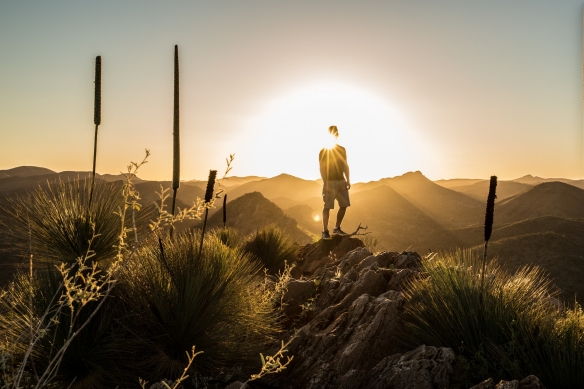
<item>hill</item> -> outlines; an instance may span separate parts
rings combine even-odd
[[[374,237],[379,239],[380,246],[391,251],[400,251],[408,249],[424,253],[428,252],[424,243],[429,237],[439,233],[443,235],[449,235],[446,229],[418,207],[391,187],[383,185],[370,190],[357,193],[351,197],[352,204],[347,213],[342,225],[346,232],[353,232],[360,223],[364,226],[368,226],[368,230]],[[331,219],[330,224],[331,228],[335,221],[336,212],[331,212]],[[453,237],[450,241],[456,241]]]
[[[287,174],[281,174],[281,175],[271,178],[245,183],[228,192],[228,199],[232,200],[247,193],[256,192],[260,192],[265,197],[269,199],[284,197],[295,201],[299,201],[314,197],[320,197],[322,188],[319,184],[314,181],[301,179]]]
[[[357,193],[384,185],[389,186],[430,217],[437,223],[447,229],[464,227],[481,222],[484,205],[479,201],[457,192],[439,185],[426,178],[420,171],[408,172],[403,175],[368,183],[359,187]]]
[[[433,181],[435,183],[446,188],[452,188],[460,186],[465,186],[474,184],[478,182],[485,181],[484,179],[442,179]]]
[[[482,202],[486,202],[489,189],[490,181],[483,180],[473,184],[450,187],[450,189]],[[525,192],[534,186],[531,185],[513,181],[498,181],[496,193],[497,193],[497,200],[501,201],[505,199]]]
[[[504,200],[496,205],[495,212],[495,218],[501,223],[512,223],[531,218],[545,216],[552,216],[575,219],[580,218],[584,218],[584,190],[578,188],[571,185],[559,182],[547,182],[536,186],[526,192],[508,199]]]
[[[91,172],[85,171],[67,171],[56,173],[44,168],[34,168],[37,169],[43,169],[41,170],[34,170],[30,172],[50,171],[47,173],[35,174],[27,175],[27,170],[18,170],[18,173],[22,171],[24,175],[18,176],[14,175],[2,178],[0,175],[0,192],[16,194],[24,190],[24,191],[36,188],[39,184],[43,186],[47,182],[57,182],[58,180],[67,181],[78,179],[87,179],[91,178]],[[101,179],[109,182],[122,181],[126,179],[122,174],[116,175],[107,174],[101,175],[96,173],[96,179]],[[145,181],[135,177],[134,182],[136,183]]]
[[[489,257],[496,257],[511,270],[515,270],[522,266],[529,265],[536,265],[542,268],[550,275],[554,282],[561,290],[561,294],[565,301],[574,301],[574,296],[583,303],[584,287],[582,280],[584,276],[584,233],[565,235],[552,231],[545,231],[503,238],[489,243],[488,250]],[[576,227],[580,228],[580,231],[584,231],[584,222],[580,221]],[[475,248],[483,252],[482,245]]]
[[[521,177],[513,180],[513,181],[530,185],[534,186],[543,183],[556,182],[560,182],[574,186],[579,188],[584,189],[584,180],[575,180],[560,178],[545,178],[529,175]]]
[[[241,196],[234,200],[228,202],[227,209],[227,221],[226,226],[236,228],[245,235],[253,233],[264,226],[272,224],[279,228],[294,241],[300,244],[306,244],[312,242],[312,238],[298,227],[296,220],[288,216],[275,204],[267,199],[260,192],[252,192]],[[208,219],[207,228],[219,228],[223,227],[223,212],[216,212]]]
[[[25,177],[41,175],[52,174],[57,173],[49,169],[40,167],[32,166],[22,166],[4,170],[0,170],[0,178],[13,177]]]

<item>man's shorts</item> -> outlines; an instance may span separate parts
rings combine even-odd
[[[334,209],[334,200],[336,199],[338,203],[341,208],[350,206],[349,193],[345,180],[329,180],[328,183],[328,191],[323,183],[323,190],[322,194],[324,202],[324,208],[329,209]]]

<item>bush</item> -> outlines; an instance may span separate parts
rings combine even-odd
[[[494,260],[487,262],[483,297],[481,302],[481,258],[475,251],[460,250],[425,259],[421,264],[424,276],[409,282],[404,289],[404,297],[410,302],[405,306],[404,325],[398,336],[406,347],[415,347],[421,344],[450,347],[459,351],[469,370],[477,381],[488,377],[520,379],[529,374],[534,374],[544,381],[546,387],[582,387],[582,373],[570,373],[578,361],[584,360],[583,324],[577,329],[575,314],[561,309],[557,299],[558,292],[551,288],[549,279],[537,267],[523,267],[514,274],[509,274]],[[565,384],[557,379],[561,375]]]
[[[255,256],[261,261],[271,274],[275,274],[284,269],[286,262],[290,263],[294,261],[297,257],[298,248],[288,238],[281,230],[273,226],[267,226],[257,231],[245,245],[245,251]]]
[[[125,320],[132,333],[135,343],[133,348],[142,352],[135,362],[141,372],[140,376],[149,380],[179,377],[188,362],[186,354],[193,346],[204,352],[195,359],[189,374],[213,375],[222,369],[242,364],[248,368],[251,361],[257,362],[257,355],[276,334],[276,318],[270,306],[263,302],[260,288],[261,278],[258,273],[262,266],[240,250],[230,248],[223,244],[217,236],[210,235],[205,238],[201,257],[198,256],[200,235],[192,233],[182,233],[171,239],[154,242],[138,251],[120,277],[120,287],[117,292],[132,314]]]
[[[216,237],[218,239],[224,244],[228,247],[235,249],[237,248],[241,248],[244,242],[243,238],[238,230],[233,228],[217,228],[210,231],[209,234]]]
[[[122,186],[118,183],[111,183],[96,180],[93,200],[88,212],[90,181],[77,179],[70,182],[47,183],[46,188],[40,186],[25,197],[18,197],[12,200],[12,209],[7,210],[12,220],[10,227],[17,242],[28,250],[30,242],[35,257],[51,260],[73,263],[77,258],[85,256],[89,248],[89,241],[94,237],[91,247],[95,254],[94,261],[101,261],[112,258],[115,254],[121,227],[120,217],[116,214],[123,205]],[[149,215],[141,215],[137,223],[143,224]],[[128,221],[125,226],[130,227],[132,223]]]
[[[28,274],[19,274],[8,288],[7,292],[0,301],[3,313],[0,317],[0,328],[7,346],[3,350],[3,356],[8,357],[17,362],[15,366],[25,359],[27,351],[31,350],[27,376],[32,377],[36,371],[39,376],[47,369],[50,361],[55,358],[57,352],[80,326],[95,310],[98,301],[92,301],[82,306],[75,302],[72,309],[62,302],[65,296],[60,272],[52,267],[43,272],[36,272],[31,280]],[[107,299],[105,304],[90,321],[87,327],[80,331],[67,348],[51,382],[51,387],[79,389],[98,389],[106,387],[117,387],[126,377],[128,382],[137,380],[134,376],[128,376],[129,367],[126,362],[131,355],[116,319],[120,316],[115,299]],[[31,341],[36,342],[31,349]]]

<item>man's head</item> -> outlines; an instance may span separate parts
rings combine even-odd
[[[337,126],[330,126],[328,130],[330,134],[336,138],[338,138],[338,130]]]

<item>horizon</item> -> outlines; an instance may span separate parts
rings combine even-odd
[[[390,179],[403,176],[412,173],[419,173],[432,182],[438,181],[461,180],[481,180],[488,181],[490,176],[486,178],[472,177],[439,178],[435,179],[429,177],[420,171],[409,171],[395,176],[379,177],[381,178],[365,181],[351,181],[352,184],[368,183],[385,179]],[[286,172],[283,172],[272,176],[266,176],[248,175],[244,176],[236,175],[228,175],[224,178],[227,180],[231,178],[243,178],[256,177],[260,179],[271,179],[282,175],[286,175],[308,181],[317,181],[322,180],[320,177],[316,178],[306,178],[297,176]],[[584,178],[580,179],[576,178],[560,177],[543,177],[531,174],[526,174],[521,176],[512,178],[505,177],[503,178],[497,176],[499,181],[512,181],[527,177],[534,178],[539,178],[545,180],[561,179],[574,180],[584,180]],[[91,170],[70,170],[56,171],[45,167],[25,165],[4,169],[0,169],[2,171],[20,168],[45,168],[51,170],[57,174],[68,172],[91,173]],[[207,178],[201,179],[196,178],[186,179],[181,178],[179,182],[207,182]],[[148,179],[142,178],[139,174],[137,178],[146,181],[173,181],[170,179]],[[95,174],[102,175],[112,175],[116,176],[124,173],[125,172],[111,173],[101,173],[97,170]]]
[[[97,173],[118,175],[130,161],[141,160],[147,147],[153,155],[138,175],[145,180],[170,180],[172,176],[172,65],[174,44],[179,46],[181,87],[181,180],[204,178],[211,168],[223,172],[226,157],[235,152],[232,175],[275,177],[283,172],[308,180],[318,179],[317,155],[329,125],[339,126],[339,141],[347,150],[352,182],[369,182],[419,170],[432,181],[496,175],[503,181],[527,176],[584,179],[584,140],[582,128],[582,71],[583,1],[570,0],[559,3],[544,2],[464,3],[448,0],[437,4],[429,0],[414,3],[365,1],[361,3],[324,1],[313,4],[286,3],[268,4],[254,0],[244,3],[177,2],[170,5],[105,2],[86,4],[71,2],[13,2],[0,4],[0,34],[11,39],[1,40],[0,143],[7,146],[0,155],[0,170],[26,165],[42,166],[55,171],[91,171],[93,131],[93,78],[95,56],[102,55],[102,115],[97,148]]]

